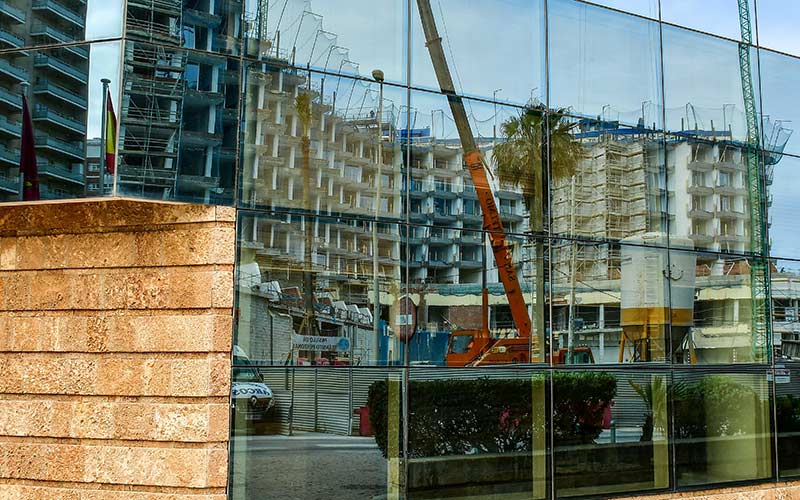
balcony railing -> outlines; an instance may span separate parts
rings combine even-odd
[[[57,85],[50,83],[46,80],[41,80],[33,86],[33,93],[48,93],[82,109],[87,109],[87,99],[71,91]]]
[[[32,7],[35,10],[49,10],[64,19],[82,28],[84,27],[85,19],[80,13],[76,12],[65,6],[53,0],[33,0]]]
[[[83,185],[84,181],[84,177],[82,173],[74,172],[71,169],[65,166],[48,162],[38,163],[38,172],[40,176],[49,176],[59,178],[59,179]]]
[[[63,32],[47,24],[39,22],[33,22],[31,28],[31,36],[45,36],[53,40],[64,43],[68,43],[78,41],[81,37],[73,34]],[[88,58],[90,52],[86,46],[69,46],[64,48],[83,58]]]
[[[28,80],[28,74],[27,70],[21,67],[15,65],[4,59],[0,59],[0,72],[3,72],[15,78],[21,82]]]
[[[0,29],[0,42],[4,42],[14,48],[18,48],[24,46],[24,40],[20,37],[6,30]]]
[[[80,133],[85,133],[86,129],[85,123],[73,117],[62,114],[52,110],[44,106],[37,106],[32,115],[33,120],[48,120],[58,125]]]
[[[68,142],[45,135],[35,136],[35,143],[37,147],[44,148],[50,148],[73,156],[80,160],[85,159],[85,150],[83,141],[78,141]]]
[[[0,161],[1,161],[17,166],[19,165],[20,155],[19,150],[12,150],[0,144]]]
[[[34,66],[40,67],[45,66],[56,70],[84,84],[88,81],[88,75],[86,71],[77,68],[51,55],[46,55],[40,54],[35,56],[34,61]]]
[[[8,119],[7,117],[0,115],[0,131],[4,132],[17,137],[21,136],[21,131],[22,127],[20,122],[14,122]]]
[[[0,101],[1,101],[16,108],[21,108],[22,103],[21,94],[13,93],[1,87],[0,88]]]
[[[4,14],[6,16],[11,18],[19,23],[24,23],[26,20],[26,13],[23,11],[11,5],[4,0],[0,0],[0,14]]]

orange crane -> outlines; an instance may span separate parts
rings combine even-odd
[[[447,97],[464,153],[464,160],[472,179],[484,218],[484,228],[488,234],[501,281],[507,295],[512,317],[518,333],[518,338],[492,339],[488,325],[488,292],[484,286],[482,291],[483,321],[481,330],[455,330],[451,336],[446,360],[448,366],[463,366],[477,364],[501,364],[540,361],[531,357],[532,350],[530,345],[531,323],[510,251],[507,245],[504,231],[497,205],[494,199],[484,165],[483,156],[474,139],[462,99],[456,93],[435,23],[429,0],[418,0],[418,6],[426,41],[440,88]]]
[[[483,215],[484,228],[487,232],[500,279],[503,285],[518,336],[514,338],[492,338],[488,323],[488,292],[484,284],[482,291],[482,326],[480,330],[456,330],[451,333],[446,358],[446,366],[472,366],[538,362],[542,361],[537,337],[531,338],[531,321],[510,251],[507,245],[503,226],[484,166],[483,156],[474,139],[462,99],[456,92],[442,46],[442,40],[438,33],[429,0],[416,0],[428,49],[441,91],[447,96],[464,154],[464,161],[471,176]],[[583,353],[576,359],[582,359],[587,363],[594,362],[591,351],[587,346],[575,347],[573,353]],[[564,364],[567,349],[559,349],[554,355],[554,363]]]

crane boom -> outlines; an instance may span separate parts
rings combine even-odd
[[[514,322],[520,337],[529,337],[531,332],[531,322],[514,265],[506,240],[501,218],[484,167],[483,156],[476,144],[461,97],[456,93],[452,78],[442,46],[442,40],[438,33],[429,0],[416,0],[426,41],[426,43],[441,91],[447,96],[450,107],[464,153],[464,160],[471,176],[482,211],[484,222],[484,229],[488,232],[491,246],[497,266],[500,279],[503,284]]]

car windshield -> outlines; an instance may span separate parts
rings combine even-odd
[[[235,367],[233,370],[233,375],[234,381],[241,382],[261,382],[262,380],[260,375],[255,368],[245,367]]]
[[[456,354],[468,353],[473,344],[473,335],[455,335],[451,337],[450,352]]]
[[[250,366],[251,364],[250,360],[246,357],[234,355],[233,360],[234,365],[233,372],[234,380],[240,382],[261,382],[262,378],[256,369]]]

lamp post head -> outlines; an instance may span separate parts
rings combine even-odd
[[[102,78],[101,81],[101,83],[106,84],[110,84],[111,80],[107,78]]]
[[[384,79],[384,73],[381,69],[376,69],[372,71],[372,76],[375,81],[379,83],[383,83]]]

